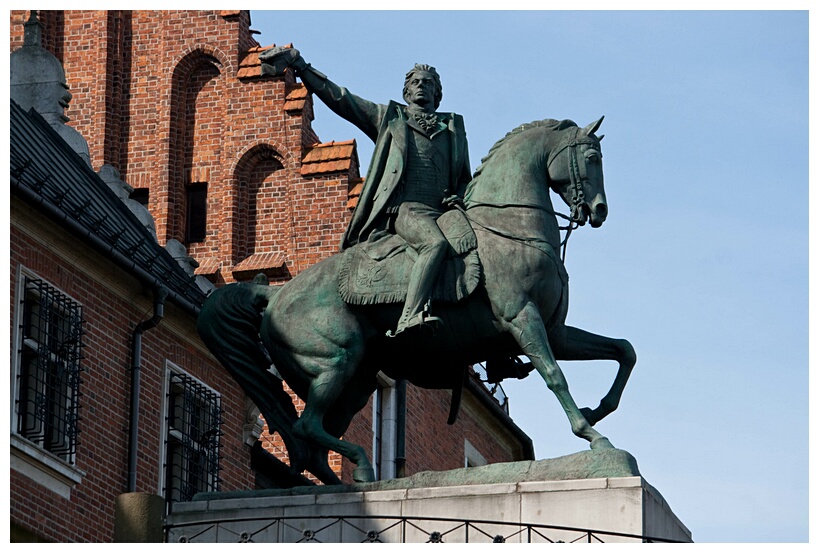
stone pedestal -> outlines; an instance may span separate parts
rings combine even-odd
[[[157,495],[140,492],[123,493],[117,497],[115,503],[115,520],[114,543],[162,543],[164,539],[162,528],[162,521],[165,509],[165,501],[163,497]]]
[[[261,542],[290,543],[299,541],[350,542],[378,541],[415,543],[441,540],[445,543],[508,541],[512,542],[630,542],[650,540],[692,541],[690,531],[678,520],[660,494],[639,475],[633,457],[621,450],[591,451],[551,460],[499,464],[483,467],[417,474],[411,477],[378,483],[245,492],[200,494],[193,502],[176,504],[170,518],[169,542]]]

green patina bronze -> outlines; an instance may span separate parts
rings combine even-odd
[[[378,371],[423,387],[457,389],[462,385],[465,366],[490,359],[519,377],[526,373],[507,360],[525,354],[564,408],[573,432],[599,450],[613,446],[592,426],[616,409],[637,357],[627,340],[607,338],[565,324],[568,307],[568,277],[560,257],[560,226],[549,195],[552,189],[571,209],[572,224],[600,227],[607,215],[598,129],[603,118],[582,129],[570,121],[544,120],[521,125],[495,144],[467,183],[460,176],[466,157],[462,119],[449,113],[428,122],[448,138],[449,172],[444,174],[448,189],[438,191],[442,205],[431,211],[446,213],[446,254],[420,271],[415,270],[425,255],[388,223],[400,217],[410,176],[393,182],[393,167],[400,176],[405,170],[394,162],[409,166],[404,148],[412,124],[406,117],[418,98],[438,104],[441,90],[419,90],[430,83],[413,83],[412,75],[430,76],[427,66],[408,74],[408,108],[395,103],[384,106],[367,102],[334,85],[311,67],[293,49],[279,49],[261,57],[272,74],[294,66],[309,88],[348,119],[362,123],[377,145],[367,179],[370,186],[393,187],[401,191],[385,197],[365,188],[341,247],[346,250],[311,267],[280,288],[260,283],[228,285],[215,291],[206,302],[198,319],[201,338],[261,410],[271,430],[283,436],[295,474],[307,469],[327,484],[340,482],[326,462],[329,449],[355,462],[354,478],[360,482],[373,481],[373,469],[363,447],[340,438],[376,388]],[[620,365],[613,384],[596,409],[577,407],[557,360],[614,360]],[[420,287],[422,296],[433,299],[434,317],[427,301],[418,317],[420,323],[438,322],[435,334],[420,332],[426,324],[404,326],[410,300],[399,292]],[[299,417],[280,381],[269,371],[271,360],[288,385],[306,404]],[[469,255],[478,266],[477,277],[468,277]],[[385,268],[392,260],[402,266],[391,272]],[[366,260],[350,261],[358,253]],[[350,288],[360,293],[354,301]],[[389,286],[382,281],[391,273]]]

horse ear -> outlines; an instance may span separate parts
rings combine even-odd
[[[605,135],[600,135],[598,138],[598,142],[602,141],[602,139],[603,139]]]
[[[598,130],[605,116],[602,116],[601,118],[585,127],[583,131],[584,135],[588,135],[592,134]]]

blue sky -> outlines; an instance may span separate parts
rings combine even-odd
[[[809,83],[808,11],[550,11],[276,12],[252,11],[252,26],[261,45],[293,43],[313,66],[358,95],[377,102],[400,99],[404,73],[416,62],[434,65],[443,78],[442,110],[459,112],[465,119],[473,170],[495,141],[518,124],[549,117],[572,119],[583,126],[605,114],[603,152],[610,217],[600,229],[583,228],[571,235],[566,263],[570,278],[569,325],[632,341],[639,359],[619,409],[597,426],[616,446],[634,454],[645,478],[656,487],[699,542],[791,542],[808,540],[809,268],[808,235]],[[537,458],[558,457],[587,447],[573,435],[556,399],[535,374],[523,381],[505,383],[514,420],[533,438]],[[595,406],[615,377],[612,363],[563,363],[570,387],[579,404]],[[314,125],[322,141],[356,139],[364,174],[373,144],[352,125],[337,117],[317,101]],[[804,1],[787,6],[806,9]]]

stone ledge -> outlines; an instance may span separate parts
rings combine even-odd
[[[596,478],[592,479],[532,482],[522,482],[518,484],[517,491],[524,493],[535,493],[557,491],[571,491],[595,489],[604,489],[608,487],[608,479],[602,478]]]
[[[333,493],[317,495],[316,498],[316,504],[325,504],[329,505],[333,504],[356,503],[364,501],[364,492],[352,492],[350,493]]]
[[[10,439],[10,468],[25,475],[66,499],[70,499],[71,490],[81,483],[86,473],[12,432]]]
[[[492,484],[516,484],[526,482],[576,481],[603,478],[619,478],[640,476],[635,457],[623,450],[605,449],[584,451],[552,459],[499,463],[478,467],[463,468],[446,471],[423,471],[406,478],[370,483],[324,486],[306,486],[283,489],[253,490],[233,492],[208,492],[197,494],[194,501],[240,498],[283,497],[310,495],[399,490]]]
[[[235,541],[240,532],[252,535],[254,541],[284,543],[303,541],[307,533],[318,541],[361,543],[373,532],[384,542],[427,542],[436,531],[450,542],[491,540],[496,535],[506,536],[510,542],[574,541],[594,538],[599,541],[642,541],[649,539],[691,542],[691,533],[678,519],[659,493],[640,476],[634,457],[622,450],[594,450],[549,460],[508,463],[438,472],[422,472],[407,478],[364,484],[329,486],[306,486],[290,489],[198,494],[195,499],[203,512],[175,512],[166,521],[170,526],[169,541],[193,539],[205,543]],[[392,532],[400,520],[404,520],[405,534]],[[470,527],[469,535],[457,533],[464,527]],[[287,528],[284,533],[270,528]]]
[[[496,495],[504,495],[516,492],[516,485],[512,483],[503,483],[501,484],[485,484],[458,486],[432,487],[416,488],[407,490],[407,499],[423,499],[440,497],[463,496]]]

